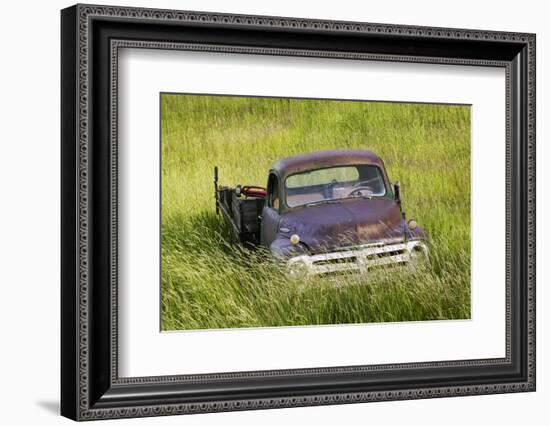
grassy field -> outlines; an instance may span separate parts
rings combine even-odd
[[[175,95],[166,95],[162,96],[162,251],[161,328],[167,330],[332,324],[455,319],[470,319],[470,107],[433,105]],[[250,251],[229,243],[229,231],[215,211],[213,184],[213,165],[220,166],[220,183],[225,185],[248,184],[265,186],[269,167],[276,159],[300,153],[333,148],[360,148],[373,150],[384,160],[391,180],[401,182],[403,206],[408,218],[415,218],[430,234],[430,263],[426,270],[416,271],[393,269],[366,276],[350,275],[340,279],[314,278],[298,283],[288,279],[263,251]]]

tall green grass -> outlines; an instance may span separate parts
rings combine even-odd
[[[303,325],[458,319],[470,318],[470,108],[463,106],[185,95],[163,94],[161,99],[162,153],[162,254],[161,325],[163,330]],[[408,218],[414,218],[430,233],[430,264],[421,270],[393,268],[366,275],[350,274],[336,278],[313,277],[299,282],[289,279],[264,250],[254,251],[230,244],[229,230],[215,211],[213,184],[213,165],[220,166],[220,183],[225,185],[248,184],[265,186],[269,167],[278,159],[300,153],[335,148],[356,148],[372,150],[384,160],[391,180],[401,182],[403,206]]]

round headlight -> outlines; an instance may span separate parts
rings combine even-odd
[[[309,269],[308,265],[304,262],[300,261],[296,261],[288,264],[288,271],[291,277],[303,277],[308,274]]]
[[[300,241],[300,239],[299,235],[295,234],[294,234],[290,236],[290,241],[293,245],[297,245]]]
[[[423,247],[419,245],[413,247],[410,254],[413,259],[422,258],[420,257],[425,257],[425,251]]]
[[[408,225],[409,229],[413,230],[417,228],[418,225],[416,221],[412,219],[408,221]]]

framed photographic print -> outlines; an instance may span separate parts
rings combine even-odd
[[[62,87],[62,375],[61,414],[75,420],[148,416],[528,391],[535,391],[535,36],[531,34],[84,5],[77,5],[61,11]]]

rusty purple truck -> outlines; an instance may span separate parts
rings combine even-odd
[[[390,183],[383,161],[373,152],[366,150],[328,150],[297,155],[281,159],[273,164],[268,174],[266,187],[237,185],[237,187],[218,186],[218,167],[214,172],[216,211],[221,214],[231,228],[234,240],[242,244],[253,246],[261,245],[269,248],[272,254],[283,261],[292,275],[311,274],[327,274],[342,271],[354,271],[365,272],[377,266],[416,263],[426,260],[428,255],[427,234],[413,219],[407,220],[401,205],[400,185]]]

